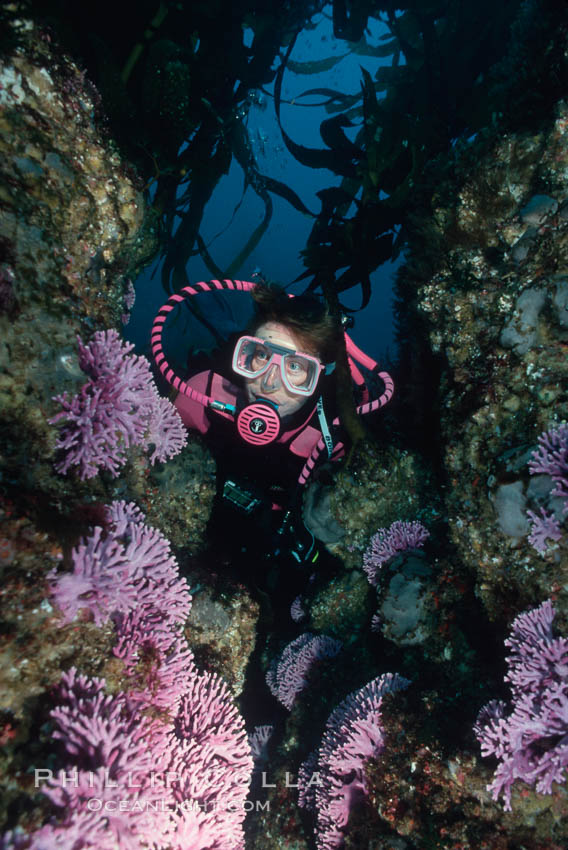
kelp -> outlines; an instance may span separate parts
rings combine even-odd
[[[280,195],[298,211],[314,216],[294,191],[273,176],[260,173],[245,123],[255,92],[272,81],[279,52],[323,7],[322,1],[293,0],[285,5],[254,2],[211,0],[206,4],[179,3],[172,0],[127,0],[118,6],[106,0],[69,4],[63,0],[48,0],[41,4],[21,4],[17,12],[25,10],[57,33],[58,39],[83,65],[101,93],[103,113],[126,157],[135,166],[160,223],[161,280],[168,293],[187,283],[186,265],[197,251],[211,268],[219,269],[211,255],[212,242],[206,251],[200,232],[204,211],[218,183],[236,160],[244,172],[244,191],[253,190],[264,204],[264,218],[222,274],[235,274],[265,233],[272,216],[272,195]],[[252,43],[247,46],[243,32],[248,28],[252,33]]]
[[[288,61],[288,69],[294,73],[303,74],[317,74],[325,72],[333,68],[349,54],[346,53],[339,56],[333,56],[322,59],[305,62],[300,62]]]
[[[357,94],[326,88],[310,88],[294,98],[297,103],[317,94],[326,98],[318,101],[335,118],[322,121],[319,132],[327,148],[316,149],[298,145],[282,126],[282,137],[288,150],[301,164],[314,168],[328,168],[341,178],[341,187],[351,195],[351,204],[342,196],[333,204],[327,194],[302,254],[306,270],[297,280],[310,279],[308,290],[329,291],[331,279],[336,295],[358,285],[361,289],[361,308],[367,304],[370,296],[370,275],[382,263],[397,256],[405,244],[407,222],[419,203],[428,202],[428,193],[420,189],[428,184],[428,174],[440,157],[452,157],[453,148],[479,133],[495,129],[496,115],[504,127],[519,120],[518,102],[524,96],[517,86],[515,103],[505,96],[510,79],[511,55],[519,52],[519,44],[514,42],[515,22],[527,14],[539,23],[542,12],[561,21],[562,15],[549,2],[526,4],[516,0],[506,0],[497,6],[487,0],[469,4],[438,0],[372,4],[345,1],[333,5],[335,37],[358,40],[351,51],[383,59],[373,76],[362,67],[361,90]],[[275,79],[275,113],[280,124],[280,96],[289,53],[285,54]],[[369,18],[382,23],[386,30],[373,47],[364,33]],[[354,142],[347,139],[341,128],[358,126]],[[525,25],[526,53],[530,52],[529,28]],[[535,52],[535,59],[543,72],[543,59]],[[558,36],[555,54],[559,56],[562,38]],[[527,62],[516,60],[526,76]],[[296,75],[302,68],[294,65]]]
[[[332,0],[333,36],[346,47],[340,53],[298,63],[292,56],[298,33],[313,28],[316,14],[326,14],[323,0],[292,0],[284,5],[261,0],[210,0],[206,3],[180,3],[174,0],[125,0],[120,6],[107,0],[85,0],[79,5],[60,0],[11,4],[0,0],[0,14],[38,17],[77,58],[101,94],[102,110],[126,158],[133,163],[159,223],[163,287],[169,292],[187,283],[187,261],[198,252],[216,277],[235,275],[270,226],[273,194],[284,198],[294,209],[313,218],[313,227],[302,255],[308,290],[322,292],[328,300],[354,287],[361,287],[361,308],[369,302],[372,272],[403,249],[409,219],[419,203],[428,202],[428,174],[440,157],[451,157],[454,146],[500,122],[503,126],[536,119],[564,90],[566,63],[562,50],[563,15],[553,0],[460,2],[441,0]],[[274,82],[274,109],[288,150],[304,167],[331,170],[339,184],[319,192],[320,211],[311,211],[290,187],[259,169],[246,125],[247,111],[258,93]],[[213,258],[214,238],[206,246],[200,234],[202,217],[213,191],[235,160],[243,170],[243,192],[255,191],[264,206],[264,217],[229,264],[221,269]],[[321,147],[310,147],[296,143],[280,120],[284,74],[311,75],[340,66],[348,53],[378,59],[375,73],[362,70],[360,90],[354,93],[324,86],[308,88],[292,100],[295,108],[325,107],[327,117],[320,124]]]

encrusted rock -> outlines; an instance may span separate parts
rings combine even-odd
[[[528,464],[540,433],[568,416],[568,381],[566,301],[566,278],[568,270],[568,221],[558,213],[567,204],[566,176],[568,165],[568,111],[561,102],[554,121],[537,132],[476,141],[462,164],[458,159],[448,180],[462,182],[455,193],[438,184],[433,198],[435,227],[428,238],[446,248],[428,280],[415,280],[419,310],[427,318],[431,346],[445,358],[439,391],[440,437],[448,488],[443,497],[451,536],[459,557],[473,571],[479,594],[492,617],[507,617],[554,594],[560,610],[568,610],[568,590],[557,591],[556,574],[564,568],[568,554],[564,546],[540,556],[529,544],[526,510],[537,507],[526,494],[530,479]],[[521,257],[513,246],[530,237],[527,253]],[[404,286],[411,286],[409,275],[402,271]],[[476,145],[480,148],[478,158],[471,156]]]
[[[199,664],[215,671],[227,681],[234,695],[238,696],[243,688],[245,671],[251,655],[255,647],[259,608],[244,586],[236,584],[220,577],[213,586],[201,585],[200,581],[211,580],[201,571],[191,573],[190,583],[193,593],[192,607],[186,628],[186,636]]]
[[[407,646],[425,643],[429,636],[427,621],[427,615],[431,594],[430,580],[432,576],[432,570],[424,559],[414,554],[409,554],[396,557],[387,571],[391,577],[381,598],[379,613],[381,623],[380,627],[384,636],[399,646]]]
[[[28,22],[19,20],[10,24],[17,29],[18,46],[0,62],[0,166],[2,189],[0,227],[3,261],[0,273],[0,407],[2,411],[3,455],[0,463],[5,481],[17,483],[19,488],[52,493],[63,499],[65,489],[52,470],[55,429],[46,422],[53,411],[52,395],[77,389],[76,334],[89,335],[92,330],[117,324],[124,309],[126,272],[135,265],[145,210],[143,199],[115,148],[104,138],[98,119],[98,96],[76,64],[59,52],[50,39]]]

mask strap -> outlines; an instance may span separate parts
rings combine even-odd
[[[327,451],[328,458],[331,458],[334,448],[334,444],[324,410],[322,397],[319,396],[316,408],[321,432]]]

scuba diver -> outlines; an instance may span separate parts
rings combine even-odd
[[[329,512],[329,467],[344,455],[341,423],[335,414],[335,362],[339,336],[344,335],[351,375],[358,395],[358,414],[377,410],[391,399],[394,383],[337,325],[324,302],[311,295],[294,296],[264,282],[214,281],[196,283],[171,296],[158,313],[152,327],[152,355],[163,377],[179,392],[174,402],[186,427],[203,435],[217,462],[218,493],[208,531],[213,543],[232,545],[233,556],[243,555],[252,570],[257,561],[269,558],[313,565],[319,556],[316,538],[325,543],[336,542],[343,533]],[[213,364],[190,377],[181,378],[170,366],[163,349],[164,327],[173,309],[197,294],[222,290],[251,293],[256,311],[247,329],[229,341]],[[381,396],[371,401],[360,366],[379,376],[385,388]],[[313,473],[317,465],[319,481]]]

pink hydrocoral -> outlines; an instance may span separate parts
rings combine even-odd
[[[528,538],[530,544],[541,554],[545,553],[549,545],[546,541],[550,540],[557,543],[562,537],[562,533],[559,521],[542,507],[540,511],[540,516],[530,510],[527,511],[527,516],[531,527],[531,531]]]
[[[252,768],[243,722],[233,705],[225,685],[215,676],[199,674],[194,668],[191,684],[175,721],[166,723],[143,716],[124,694],[106,695],[104,681],[78,675],[74,669],[64,674],[59,693],[59,705],[51,712],[55,725],[54,737],[62,743],[66,769],[54,776],[43,790],[61,811],[61,819],[51,821],[31,837],[32,847],[91,848],[134,850],[147,846],[159,850],[206,850],[231,850],[244,847],[243,831],[244,805]]]
[[[270,668],[266,676],[267,683],[272,693],[287,709],[291,710],[297,696],[307,685],[309,673],[315,663],[319,660],[337,655],[342,646],[341,642],[325,636],[315,636],[308,633],[304,633],[287,645],[279,659]]]
[[[79,366],[90,377],[78,394],[69,398],[66,392],[54,398],[63,409],[49,421],[53,423],[64,422],[56,444],[60,456],[55,469],[64,474],[76,466],[82,479],[91,478],[101,469],[107,469],[114,477],[126,461],[128,448],[137,445],[147,449],[151,442],[155,447],[150,461],[164,460],[177,454],[186,443],[187,437],[181,419],[169,401],[160,397],[154,383],[149,363],[146,358],[131,354],[134,345],[123,341],[115,330],[98,331],[87,346],[78,337]]]
[[[564,502],[564,513],[568,512],[568,424],[562,423],[541,434],[538,439],[538,448],[533,452],[529,467],[531,474],[542,473],[550,475],[555,483],[551,495],[561,498]]]
[[[98,626],[113,619],[118,639],[112,653],[123,662],[123,676],[128,681],[128,697],[141,708],[174,712],[194,673],[192,656],[183,637],[178,632],[190,613],[191,598],[186,581],[179,576],[177,564],[170,550],[169,542],[160,532],[144,524],[144,515],[134,503],[115,502],[105,508],[105,516],[109,526],[106,531],[99,527],[72,552],[73,570],[70,574],[52,571],[49,575],[53,595],[66,623],[70,622],[82,608],[89,610]]]
[[[80,559],[81,573],[76,587],[64,582],[67,613],[90,606],[102,623],[112,617],[118,639],[113,651],[122,664],[123,690],[112,695],[106,693],[104,680],[86,678],[73,669],[64,674],[52,715],[55,725],[54,738],[60,742],[65,762],[63,771],[51,779],[44,791],[61,811],[60,816],[26,839],[6,839],[7,846],[37,848],[135,850],[145,846],[157,850],[236,850],[244,847],[243,826],[246,797],[253,765],[242,719],[233,705],[227,686],[214,674],[199,672],[181,629],[192,602],[185,580],[179,578],[167,539],[144,524],[144,515],[133,503],[115,502],[104,509],[109,528],[93,535],[91,570],[84,572],[84,558]],[[113,594],[107,568],[117,581],[119,563],[124,593]],[[53,588],[57,596],[58,584],[72,574],[52,574]],[[107,560],[100,541],[116,544]],[[91,588],[87,599],[74,597],[86,584]],[[117,608],[117,597],[125,606]]]
[[[259,725],[249,734],[248,738],[252,756],[255,764],[255,767],[266,760],[267,756],[267,749],[269,741],[275,728],[271,725]]]
[[[316,840],[318,850],[331,850],[342,847],[351,809],[367,794],[364,768],[367,761],[380,755],[384,748],[384,740],[381,719],[381,706],[384,695],[407,687],[410,682],[397,674],[387,673],[373,680],[358,691],[351,694],[333,711],[328,720],[316,760],[313,753],[299,772],[299,804],[314,811],[317,815]],[[310,778],[316,771],[318,776],[315,790],[309,786]]]
[[[163,462],[179,453],[187,442],[187,436],[184,428],[180,427],[181,421],[176,409],[167,398],[158,397],[152,407],[148,423],[148,432],[146,442],[149,447],[154,446],[149,459],[152,464],[157,461]]]
[[[178,740],[188,743],[176,749],[171,767],[180,777],[180,784],[173,792],[178,803],[188,800],[198,801],[205,811],[216,809],[216,817],[213,847],[226,848],[240,847],[242,840],[242,824],[245,812],[244,805],[253,765],[243,720],[232,703],[227,686],[217,675],[206,672],[192,680],[189,690],[183,698],[174,726]],[[195,757],[195,750],[199,750],[199,762]]]
[[[538,448],[533,452],[529,465],[529,470],[532,475],[540,473],[550,475],[555,484],[549,496],[561,499],[563,503],[563,513],[568,513],[568,425],[563,423],[541,434],[538,439]],[[563,538],[563,532],[559,518],[552,513],[541,507],[540,515],[530,510],[526,512],[531,529],[528,539],[530,544],[543,556],[550,545],[548,541],[557,542]]]
[[[303,600],[301,594],[294,599],[291,605],[290,610],[290,616],[295,622],[299,622],[306,617],[306,613],[303,607]]]
[[[124,694],[109,695],[105,691],[105,681],[80,675],[73,667],[63,676],[59,691],[59,704],[50,712],[56,726],[52,737],[61,742],[66,762],[71,768],[66,774],[77,772],[78,780],[76,788],[59,774],[47,792],[53,802],[65,810],[66,817],[85,809],[86,800],[103,794],[108,799],[116,798],[117,789],[131,799],[142,801],[147,805],[152,801],[159,801],[165,792],[164,773],[171,759],[171,742],[163,725],[135,712]],[[113,834],[130,831],[119,817],[116,828],[111,816],[107,830]],[[127,818],[130,828],[136,833],[152,824]],[[107,829],[106,820],[95,814],[101,841]],[[163,817],[159,828],[165,828],[167,823]]]
[[[136,704],[142,709],[154,708],[174,715],[195,674],[193,656],[183,636],[166,628],[168,624],[160,608],[146,605],[122,617],[117,618],[116,627],[118,639],[112,653],[124,663],[122,674],[127,681],[127,693],[132,704]]]
[[[563,783],[568,765],[568,639],[553,636],[552,627],[555,612],[551,602],[547,600],[539,607],[519,615],[513,623],[511,634],[505,643],[511,651],[507,659],[508,671],[505,678],[511,683],[512,709],[507,715],[507,705],[501,701],[493,701],[480,710],[474,729],[484,756],[494,755],[500,760],[493,781],[488,787],[495,800],[503,794],[505,810],[511,810],[511,787],[517,779],[534,786],[539,793],[550,794],[553,782]]]
[[[124,556],[124,546],[112,536],[105,537],[103,528],[95,527],[92,533],[74,549],[72,555],[73,571],[68,573],[59,573],[54,569],[48,574],[52,594],[65,622],[71,622],[81,609],[90,609],[96,625],[103,625],[115,611],[129,611],[137,602],[137,589],[134,583],[128,581],[129,564]]]
[[[81,370],[90,377],[95,380],[106,378],[127,383],[127,391],[137,394],[146,387],[148,395],[146,401],[150,401],[151,390],[148,375],[146,358],[130,354],[135,346],[123,340],[115,329],[104,330],[95,333],[90,343],[86,344],[78,336],[78,359]],[[138,403],[134,396],[129,396],[129,400],[133,405]]]
[[[80,478],[90,478],[97,474],[99,468],[107,468],[114,476],[126,460],[126,452],[129,447],[143,442],[149,414],[155,394],[148,362],[144,358],[132,355],[133,345],[122,341],[115,330],[96,332],[92,340],[87,346],[78,338],[80,368],[91,378],[71,400],[66,393],[55,398],[64,409],[52,419],[52,423],[66,421],[55,447],[61,451],[62,459],[55,465],[59,472],[65,473],[73,466],[78,466]]]
[[[81,847],[138,848],[145,837],[156,840],[173,832],[167,815],[160,804],[167,790],[164,779],[171,756],[171,742],[157,723],[132,711],[124,694],[110,695],[105,693],[105,680],[86,678],[72,668],[63,677],[58,693],[59,703],[51,713],[56,726],[52,737],[61,742],[64,766],[42,790],[61,811],[62,820],[53,820],[34,834],[32,847],[73,847],[78,840]],[[123,811],[118,811],[118,801],[122,801]]]
[[[105,519],[113,528],[116,534],[120,536],[128,533],[132,524],[143,524],[145,516],[139,507],[133,502],[126,503],[123,499],[118,501],[114,501],[109,505],[104,505],[104,511]]]
[[[367,575],[369,581],[373,586],[377,585],[379,571],[385,563],[397,553],[422,546],[429,536],[427,529],[419,522],[412,522],[396,521],[387,529],[381,527],[371,539],[363,557],[363,568]]]
[[[126,613],[143,604],[152,604],[158,596],[163,611],[167,612],[168,623],[182,623],[188,616],[191,599],[185,582],[179,578],[177,565],[168,541],[159,531],[143,524],[144,515],[136,506],[118,502],[105,509],[111,528],[105,531],[102,527],[95,527],[90,535],[72,551],[73,570],[67,573],[51,572],[49,576],[53,596],[67,623],[73,620],[80,609],[89,609],[97,625],[101,625],[117,612]]]

